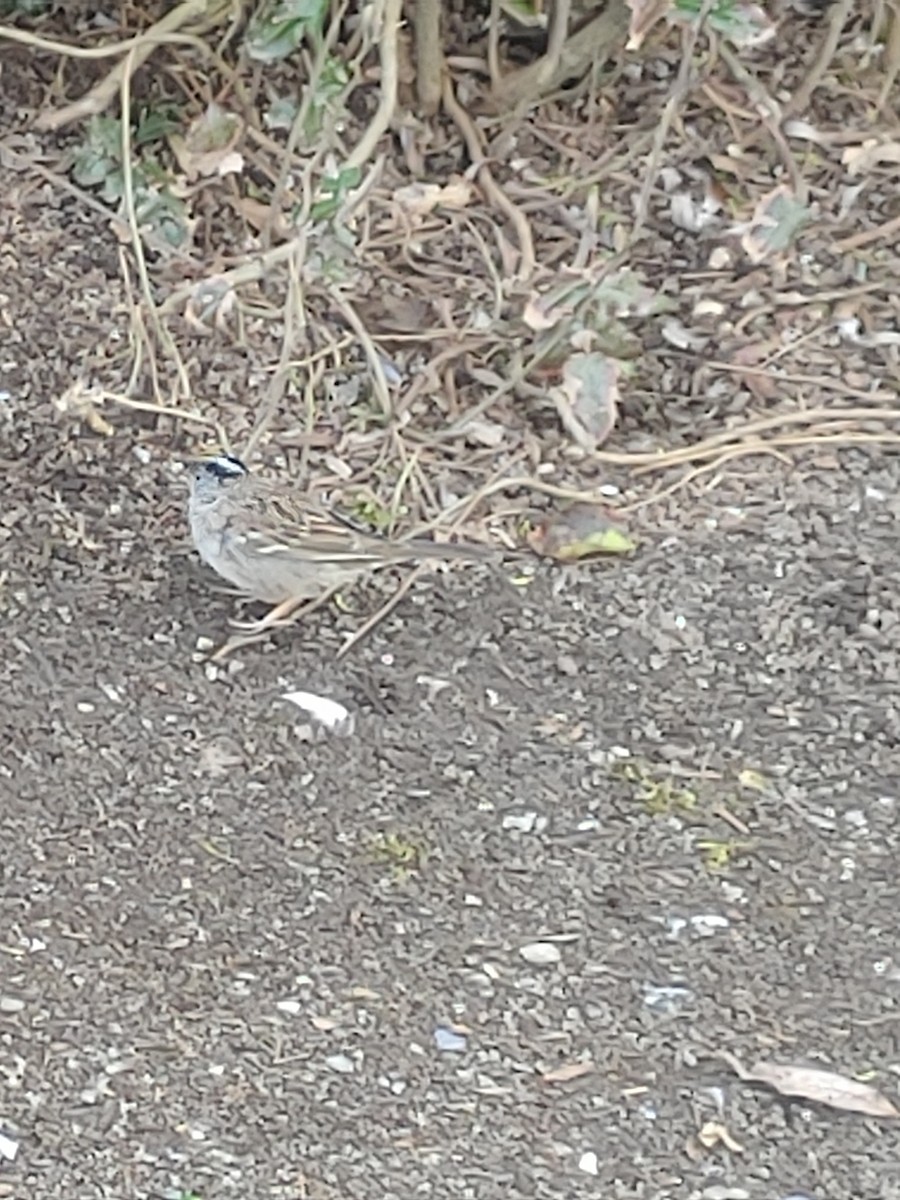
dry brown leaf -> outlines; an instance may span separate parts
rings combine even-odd
[[[635,543],[602,505],[580,502],[539,523],[526,537],[536,554],[564,562],[570,562],[600,554],[613,555],[629,554],[635,550]]]
[[[527,301],[522,313],[522,320],[530,329],[536,332],[542,332],[552,328],[571,313],[571,308],[563,305],[554,305],[552,300],[535,292]]]
[[[61,415],[71,415],[84,421],[93,432],[105,437],[111,436],[115,431],[114,427],[99,411],[99,407],[103,402],[103,395],[99,391],[90,388],[81,381],[76,381],[64,394],[53,401],[54,406]]]
[[[769,1086],[784,1096],[803,1099],[843,1111],[854,1112],[869,1116],[890,1119],[900,1118],[900,1112],[893,1102],[871,1085],[823,1069],[758,1061],[746,1069],[735,1056],[728,1051],[720,1050],[717,1055],[728,1063],[741,1079]]]
[[[597,352],[572,354],[564,364],[562,384],[551,391],[561,420],[567,431],[582,448],[592,453],[605,441],[615,424],[618,406],[618,381],[621,369],[618,360]]]
[[[735,374],[758,400],[772,399],[780,392],[781,385],[775,376],[766,371],[740,370]],[[766,360],[781,344],[775,337],[762,342],[749,343],[739,347],[731,354],[730,361],[737,367],[753,367]]]
[[[758,771],[751,768],[744,768],[738,774],[737,780],[740,787],[749,790],[764,793],[770,790],[770,784],[765,775]]]
[[[502,424],[481,419],[471,419],[463,426],[461,431],[470,442],[493,449],[497,448],[510,438],[509,430]]]
[[[661,20],[672,9],[672,0],[628,0],[628,6],[631,12],[627,50],[636,50],[640,48],[651,28]]]
[[[724,1124],[716,1121],[707,1121],[697,1133],[697,1140],[706,1150],[713,1149],[719,1144],[723,1145],[730,1151],[734,1153],[743,1153],[744,1147],[736,1141]]]
[[[846,147],[842,155],[842,161],[851,176],[867,173],[883,163],[900,163],[900,142],[886,142],[873,138],[865,141],[859,145]]]
[[[563,1064],[544,1072],[541,1076],[542,1081],[546,1083],[565,1083],[592,1073],[596,1069],[594,1064],[590,1059]]]
[[[330,1032],[338,1028],[341,1023],[338,1019],[326,1016],[313,1015],[310,1019],[312,1025],[317,1031],[324,1032]]]
[[[380,333],[397,333],[406,334],[420,332],[434,324],[435,314],[432,306],[424,297],[387,294],[375,295],[358,305],[359,315],[366,321],[367,327],[377,327]]]
[[[234,206],[252,228],[258,232],[268,227],[277,238],[286,238],[290,233],[293,227],[282,210],[273,211],[271,204],[265,203],[248,196],[242,196],[231,200]]]
[[[769,1085],[783,1095],[799,1097],[834,1108],[882,1118],[899,1118],[900,1112],[895,1105],[871,1085],[823,1069],[769,1063],[761,1061],[751,1067],[746,1079]]]
[[[393,199],[399,208],[409,220],[420,221],[439,206],[455,209],[462,209],[471,202],[473,191],[471,183],[463,178],[457,178],[444,185],[417,182],[397,189],[393,194]]]
[[[185,136],[170,135],[169,142],[180,168],[191,183],[201,176],[223,175],[242,172],[244,165],[243,156],[234,149],[244,132],[244,122],[239,116],[224,109],[215,102],[211,102],[204,113],[192,122]]]

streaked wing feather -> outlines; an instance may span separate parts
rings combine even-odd
[[[389,541],[355,530],[350,523],[342,520],[298,493],[282,491],[266,486],[256,488],[246,499],[256,516],[255,528],[248,530],[244,536],[261,553],[273,555],[299,553],[308,560],[367,564],[406,556]]]
[[[445,559],[491,557],[492,550],[486,547],[453,544],[443,545],[416,539],[405,542],[397,542],[356,529],[349,519],[316,505],[304,495],[274,487],[266,481],[249,477],[245,482],[244,504],[257,518],[242,536],[248,544],[253,544],[258,553],[269,555],[298,554],[308,561],[355,563],[365,565],[430,557]]]

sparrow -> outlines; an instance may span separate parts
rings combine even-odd
[[[287,611],[301,601],[322,597],[385,565],[424,560],[488,560],[496,556],[492,548],[469,544],[439,545],[423,539],[399,541],[364,532],[293,487],[254,476],[239,458],[225,454],[191,464],[188,516],[194,546],[205,563],[245,595]]]

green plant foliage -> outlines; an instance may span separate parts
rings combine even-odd
[[[314,42],[321,39],[324,22],[329,6],[328,0],[269,0],[263,3],[249,23],[244,43],[245,51],[251,59],[260,62],[275,62],[288,56],[308,37]]]
[[[744,0],[718,0],[711,8],[706,18],[711,28],[738,46],[755,43],[774,34],[774,27],[761,6]],[[703,7],[703,0],[674,0],[674,10],[676,15],[693,22],[698,18]]]
[[[170,245],[179,246],[184,242],[187,232],[187,214],[183,202],[172,193],[170,175],[154,156],[146,151],[131,163],[132,185],[136,218],[140,226],[151,228]],[[125,192],[125,175],[122,163],[122,128],[120,119],[106,116],[94,116],[88,123],[84,140],[75,152],[71,174],[82,187],[97,189],[104,200],[110,203],[121,202]],[[141,112],[131,133],[132,145],[146,147],[153,141],[157,141],[175,126],[171,111],[147,109]]]
[[[320,198],[311,206],[310,219],[315,222],[330,220],[338,211],[348,192],[360,182],[361,172],[359,168],[342,168],[337,175],[322,178],[320,185]]]
[[[20,16],[35,17],[47,12],[50,6],[50,0],[0,0],[0,17]]]

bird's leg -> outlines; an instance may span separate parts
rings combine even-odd
[[[307,597],[296,598],[292,597],[274,606],[261,620],[253,622],[243,622],[231,621],[230,625],[243,633],[251,635],[261,634],[274,627],[279,627],[288,623],[288,618],[297,618],[305,613],[307,605]]]
[[[266,631],[258,634],[238,634],[231,637],[209,655],[209,661],[220,662],[230,655],[234,651],[266,638]]]
[[[235,650],[263,639],[271,630],[292,624],[308,615],[328,601],[333,593],[329,592],[311,601],[306,598],[292,598],[273,607],[267,615],[259,621],[250,623],[230,623],[240,631],[211,654],[210,661],[221,661]]]

